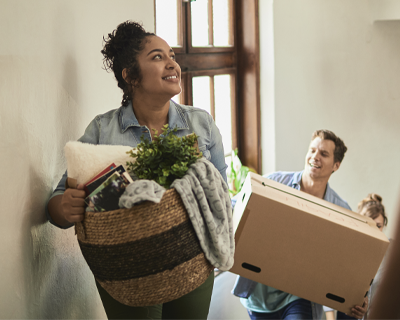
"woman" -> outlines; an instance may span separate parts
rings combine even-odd
[[[84,134],[78,141],[94,144],[125,145],[136,147],[142,135],[150,141],[155,133],[152,129],[162,132],[162,128],[166,123],[171,128],[177,128],[176,136],[184,136],[194,132],[198,135],[198,145],[204,156],[214,164],[226,182],[226,167],[221,136],[211,116],[203,110],[177,104],[169,99],[181,92],[181,70],[175,59],[174,52],[166,42],[152,33],[146,32],[140,24],[128,21],[119,25],[106,39],[102,52],[106,69],[113,71],[119,87],[123,90],[122,106],[96,117],[88,126]],[[145,318],[160,319],[203,319],[207,318],[213,285],[214,276],[212,272],[205,283],[185,296],[165,304],[146,307],[131,307],[121,304],[113,298],[96,282],[108,318],[139,319]],[[85,210],[83,185],[78,185],[77,189],[69,189],[65,190],[64,186],[67,175],[65,173],[49,201],[47,208],[49,221],[60,228],[67,228],[78,222],[83,220]]]
[[[383,231],[384,227],[387,226],[388,221],[382,201],[382,197],[376,194],[372,193],[373,194],[368,194],[368,196],[358,203],[358,213],[365,216],[372,218],[375,222],[380,231]],[[372,285],[369,291],[369,306],[371,306],[372,300],[380,279],[385,264],[383,261],[376,275]],[[326,319],[329,320],[334,319],[334,313],[332,309],[325,307],[323,308],[326,312]],[[337,319],[356,319],[338,311],[337,314]],[[366,319],[368,315],[369,309],[368,310],[364,317]]]

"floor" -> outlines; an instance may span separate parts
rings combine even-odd
[[[239,298],[238,298],[231,294],[231,291],[235,282],[237,275],[229,272],[224,272],[219,274],[215,279],[210,308],[208,320],[220,319],[224,319],[228,320],[232,319],[237,320],[250,320],[246,310],[240,302]],[[324,313],[321,320],[326,320]]]
[[[228,272],[224,272],[215,277],[214,287],[211,301],[210,310],[208,318],[209,320],[218,319],[233,319],[248,320],[250,319],[245,308],[241,305],[239,298],[231,294],[231,291],[235,282],[237,276],[235,274]]]

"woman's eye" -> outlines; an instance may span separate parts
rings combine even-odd
[[[158,54],[154,56],[153,59],[161,59],[162,58],[160,54]]]
[[[174,54],[173,56],[172,54],[171,59],[175,61],[176,60],[176,56]]]

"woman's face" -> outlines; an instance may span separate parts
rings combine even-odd
[[[384,225],[384,219],[382,215],[379,215],[377,218],[373,219],[376,223],[376,224],[380,231],[383,231]]]
[[[380,231],[383,231],[384,225],[384,217],[380,214],[377,218],[373,219],[375,222],[377,226]],[[366,216],[370,216],[366,213],[368,212],[368,208],[363,208],[365,209],[361,210],[360,214]]]
[[[180,84],[181,80],[181,70],[175,59],[175,55],[173,51],[170,47],[164,40],[157,36],[150,36],[146,38],[146,43],[143,50],[138,55],[138,60],[142,76],[140,83],[136,84],[134,96],[138,94],[149,95],[155,98],[162,98],[168,100],[181,92],[181,88]]]

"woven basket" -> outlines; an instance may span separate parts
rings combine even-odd
[[[122,209],[106,212],[86,212],[84,221],[76,224],[77,236],[82,253],[96,279],[113,298],[126,305],[133,306],[149,306],[174,300],[192,291],[205,282],[214,268],[205,257],[181,199],[175,189],[170,189],[165,192],[160,203],[145,202],[130,209]]]

